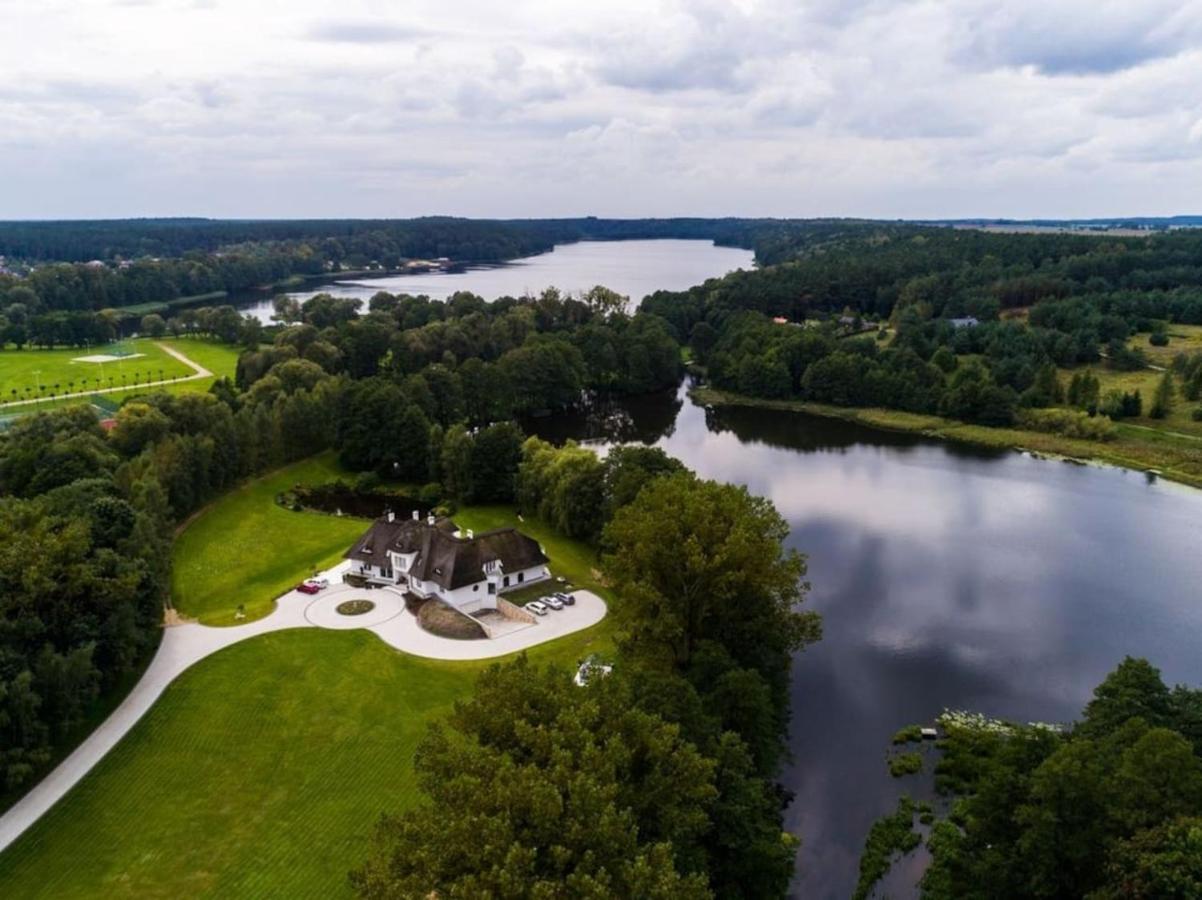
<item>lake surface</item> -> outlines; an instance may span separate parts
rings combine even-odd
[[[770,499],[792,527],[789,543],[809,556],[810,606],[824,616],[824,640],[798,656],[793,675],[792,763],[783,780],[797,795],[787,814],[787,826],[803,838],[795,892],[798,897],[847,898],[855,885],[859,853],[873,819],[890,810],[907,782],[891,779],[883,762],[892,734],[907,723],[931,721],[943,708],[963,708],[1021,721],[1068,721],[1077,716],[1095,686],[1126,654],[1149,657],[1169,682],[1202,683],[1202,493],[1136,473],[1036,459],[1019,453],[981,451],[804,415],[743,408],[702,409],[682,391],[541,424],[535,429],[551,440],[568,438],[655,443],[704,477],[738,483]]]
[[[551,285],[565,292],[579,293],[600,284],[629,297],[635,306],[646,295],[657,290],[682,290],[739,268],[752,269],[754,255],[748,250],[716,246],[711,241],[658,239],[602,242],[597,241],[558,245],[550,251],[497,266],[471,268],[457,272],[432,272],[320,284],[289,295],[304,301],[320,291],[367,301],[378,291],[424,295],[441,300],[459,291],[469,291],[490,300],[503,296],[536,295]],[[269,323],[272,310],[270,297],[242,306],[242,310]]]

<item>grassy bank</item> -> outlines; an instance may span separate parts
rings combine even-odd
[[[1114,441],[1097,442],[1014,428],[997,428],[968,424],[940,417],[880,408],[847,408],[796,400],[778,401],[748,397],[707,387],[693,389],[693,395],[697,402],[712,405],[734,405],[794,411],[855,422],[872,427],[1001,449],[1015,449],[1083,461],[1094,461],[1142,471],[1154,471],[1167,478],[1197,487],[1202,487],[1202,442],[1191,435],[1156,429],[1146,425],[1119,424]]]

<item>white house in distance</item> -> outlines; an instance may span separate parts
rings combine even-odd
[[[511,527],[498,529],[476,535],[470,530],[460,531],[452,520],[431,515],[423,518],[415,510],[410,518],[397,518],[391,512],[376,520],[345,556],[351,563],[350,572],[377,584],[395,586],[421,597],[435,597],[466,613],[497,608],[497,597],[505,591],[550,578],[548,559],[537,541]]]

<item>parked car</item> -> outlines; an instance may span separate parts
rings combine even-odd
[[[546,605],[538,600],[534,600],[525,604],[525,609],[539,616],[544,616],[548,614],[548,609]]]
[[[559,611],[563,609],[564,605],[563,601],[554,595],[549,595],[541,599],[542,602],[553,610]]]
[[[316,587],[319,591],[328,588],[330,582],[325,578],[309,578],[304,583],[311,586]]]
[[[317,594],[322,589],[309,581],[306,581],[296,586],[296,590],[305,594]]]
[[[573,594],[562,592],[556,592],[553,596],[559,599],[563,603],[568,606],[573,606],[576,602]]]

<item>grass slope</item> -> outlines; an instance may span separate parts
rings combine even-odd
[[[300,482],[321,483],[345,474],[328,454],[290,466],[238,488],[202,511],[177,538],[173,550],[172,601],[179,612],[211,625],[232,625],[237,607],[244,603],[247,619],[259,618],[274,609],[274,599],[312,572],[333,565],[366,528],[363,520],[289,511],[275,504],[275,495]]]

